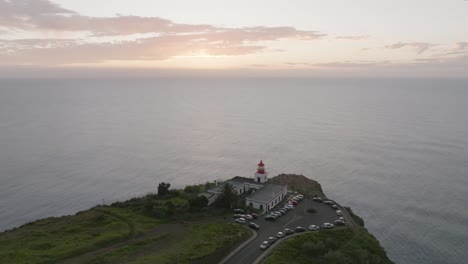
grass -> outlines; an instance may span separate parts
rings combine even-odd
[[[346,210],[350,215],[353,219],[355,223],[362,227],[366,226],[365,225],[364,220],[359,216],[354,213],[350,207],[344,207]]]
[[[111,253],[120,257],[110,262],[101,262],[111,259],[113,255],[105,255],[93,260],[93,263],[117,263],[124,258],[120,255],[137,255],[158,244],[160,249],[164,243],[172,245],[173,255],[167,252],[155,255],[142,255],[145,257],[158,258],[162,256],[177,257],[195,259],[216,251],[232,241],[237,242],[237,237],[228,236],[231,228],[216,225],[201,226],[185,231],[192,235],[180,237],[177,241],[172,241],[174,237],[169,237],[159,234],[152,236],[148,232],[159,225],[192,219],[199,219],[207,216],[211,219],[216,219],[227,212],[214,208],[205,208],[195,211],[191,210],[187,200],[195,196],[204,187],[200,186],[196,192],[187,193],[180,190],[171,190],[170,195],[162,197],[152,194],[122,202],[118,202],[108,206],[98,206],[71,216],[55,217],[39,220],[8,231],[0,233],[0,263],[34,263],[41,264],[72,260],[79,258],[92,256],[101,249],[116,245],[124,241],[128,246]],[[245,233],[240,230],[241,239],[246,239]],[[194,250],[194,246],[199,246],[203,250]],[[198,243],[191,245],[190,239]],[[232,230],[238,230],[238,225]],[[178,245],[184,241],[184,245]],[[146,263],[143,258],[142,263]],[[209,216],[218,216],[213,218]]]
[[[288,190],[290,190],[301,193],[307,195],[317,195],[323,197],[324,195],[321,185],[316,181],[308,178],[302,175],[286,174],[281,174],[270,179],[270,182],[286,185],[288,186]]]
[[[48,218],[30,223],[18,228],[4,232],[0,234],[0,263],[51,263],[114,243],[144,232],[150,228],[155,226],[160,222],[155,219],[151,219],[143,215],[135,215],[126,209],[116,208],[97,207],[90,210],[79,213],[73,216],[68,216],[53,218]]]
[[[340,264],[360,264],[364,263],[379,264],[389,264],[393,263],[387,257],[385,252],[376,239],[363,228],[359,228],[357,231],[353,231],[349,228],[338,228],[319,232],[311,232],[288,239],[272,251],[262,264],[316,264],[323,264],[327,263]]]
[[[191,263],[216,263],[220,260],[215,256],[223,255],[232,249],[236,245],[251,235],[249,231],[237,225],[228,223],[211,223],[207,224],[197,224],[186,227],[186,230],[180,230],[163,234],[149,239],[130,244],[98,256],[85,263],[94,264],[122,263],[135,264],[143,264],[150,263],[169,264],[176,263],[180,264]]]

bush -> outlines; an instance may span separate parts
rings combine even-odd
[[[355,223],[359,225],[360,226],[364,227],[365,224],[363,219],[357,215],[355,214],[354,213],[350,207],[344,207],[346,210],[350,215],[353,219]]]
[[[198,196],[189,200],[189,205],[192,210],[203,208],[208,206],[208,199],[204,196]]]

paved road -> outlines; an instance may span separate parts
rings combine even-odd
[[[313,224],[321,226],[325,222],[333,223],[338,217],[333,209],[327,205],[313,201],[312,199],[304,198],[295,209],[290,211],[285,215],[278,218],[275,222],[267,221],[261,217],[253,222],[260,224],[260,230],[257,231],[257,237],[229,259],[225,264],[251,264],[264,252],[259,247],[261,243],[271,236],[276,236],[277,232],[282,231],[286,228],[293,229],[298,226],[301,226],[307,229],[309,225]],[[305,211],[310,208],[314,208],[318,212],[315,214],[310,214]]]

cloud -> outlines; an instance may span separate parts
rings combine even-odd
[[[455,45],[454,50],[458,51],[465,50],[467,47],[468,49],[468,42],[459,42],[455,43]]]
[[[411,43],[399,42],[391,45],[386,46],[386,48],[391,49],[397,49],[402,48],[408,46],[412,47],[417,49],[417,54],[420,54],[426,51],[431,47],[437,45],[426,42],[413,42]]]
[[[255,28],[234,29],[217,32],[208,32],[193,34],[165,35],[128,41],[105,42],[89,43],[79,39],[35,39],[0,41],[0,63],[15,64],[47,64],[51,65],[62,64],[91,63],[97,63],[114,60],[164,60],[175,56],[194,55],[201,53],[214,56],[221,55],[240,56],[260,52],[266,49],[266,45],[257,44],[264,41],[272,41],[284,38],[290,38],[309,39],[310,36],[304,36],[298,31],[288,28],[271,28],[259,27]]]
[[[371,37],[370,36],[364,35],[362,36],[337,36],[336,39],[351,40],[367,40]]]
[[[229,31],[236,34],[235,29],[201,24],[196,25],[182,24],[175,23],[167,19],[156,17],[124,16],[120,15],[113,17],[96,17],[82,16],[71,10],[65,9],[47,0],[0,0],[0,26],[13,29],[30,30],[80,31],[90,32],[93,36],[110,36],[140,34],[150,33],[159,34],[185,34],[205,32]],[[275,39],[279,36],[295,37],[299,39],[314,39],[324,35],[311,31],[299,31],[292,27],[249,27],[236,30],[241,33],[250,32],[252,35],[260,33],[259,37],[270,36]]]
[[[210,25],[198,24],[193,25],[176,23],[166,19],[155,17],[123,16],[109,17],[95,17],[83,16],[71,10],[65,9],[47,0],[0,0],[0,27],[11,31],[18,30],[29,32],[53,31],[62,32],[83,32],[89,34],[77,39],[32,39],[0,40],[0,64],[50,65],[84,63],[96,63],[114,60],[164,60],[176,56],[197,54],[238,56],[261,52],[267,48],[266,42],[285,39],[306,40],[318,39],[326,35],[313,31],[298,30],[293,27],[266,27],[262,26],[238,28],[218,27]]]

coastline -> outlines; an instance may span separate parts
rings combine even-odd
[[[251,237],[246,230],[238,225],[232,224],[230,210],[219,210],[219,208],[202,208],[194,210],[188,206],[188,201],[210,186],[195,185],[190,188],[169,191],[168,196],[163,199],[154,194],[108,205],[101,205],[79,212],[74,215],[41,219],[0,233],[0,262],[11,263],[111,263],[112,260],[125,258],[130,254],[166,263],[175,257],[179,258],[180,263],[217,263],[239,245]],[[281,174],[271,179],[272,182],[287,184],[295,191],[300,191],[307,195],[319,195],[325,197],[321,185],[317,182],[300,175]],[[216,234],[223,238],[215,243],[207,244],[205,250],[197,250],[200,246],[200,241],[204,241]],[[155,254],[150,252],[167,243],[173,245],[168,250]],[[171,236],[181,237],[182,242],[171,240]],[[133,263],[129,258],[126,263]],[[354,215],[350,210],[350,218]],[[190,249],[178,251],[186,247]],[[231,232],[225,230],[236,230]]]

